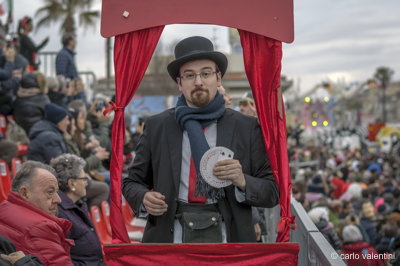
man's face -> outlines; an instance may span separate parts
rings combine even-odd
[[[365,217],[369,218],[373,218],[375,214],[374,212],[374,208],[372,204],[373,203],[367,202],[369,203],[364,203],[362,206],[362,211]]]
[[[242,113],[251,116],[257,117],[257,115],[254,103],[253,103],[249,101],[243,101],[239,104],[240,112]]]
[[[66,132],[68,126],[70,122],[69,121],[69,117],[67,116],[57,124],[57,126],[62,132]]]
[[[205,59],[188,62],[180,67],[180,77],[177,78],[179,89],[183,94],[187,102],[188,106],[196,108],[201,107],[205,107],[214,99],[217,92],[217,87],[221,85],[221,72],[216,73],[216,65],[213,61]],[[189,79],[184,76],[189,77],[194,75],[194,79]],[[208,78],[205,77],[207,73],[209,73]]]
[[[26,23],[25,27],[24,27],[27,32],[31,32],[33,29],[33,22],[32,21],[27,23]]]
[[[70,45],[71,45],[71,49],[74,50],[75,50],[77,43],[76,39],[72,39],[74,40],[71,40]]]
[[[22,185],[19,190],[19,194],[25,199],[29,202],[45,212],[51,215],[57,216],[58,212],[58,204],[61,203],[61,200],[57,193],[59,189],[57,180],[55,176],[47,170],[43,169],[35,169],[34,177],[32,178],[30,183],[26,185]]]
[[[82,131],[86,129],[85,128],[87,113],[86,110],[81,110],[78,115],[77,120],[77,125],[78,129]]]
[[[222,85],[218,87],[218,89],[219,93],[223,95],[225,102],[225,107],[228,108],[232,108],[232,96],[230,96],[226,91],[225,89]]]

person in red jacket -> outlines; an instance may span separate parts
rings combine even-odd
[[[364,241],[361,233],[358,227],[354,225],[348,225],[343,228],[342,234],[344,242],[341,258],[345,261],[347,265],[352,266],[385,266],[381,258],[384,259],[384,254],[379,254],[369,243]]]
[[[62,202],[58,194],[58,183],[53,169],[49,166],[39,162],[27,161],[22,166],[13,180],[11,191],[8,196],[8,199],[0,203],[0,233],[12,241],[18,250],[20,250],[26,254],[31,254],[39,258],[44,265],[72,265],[70,254],[70,248],[73,242],[65,237],[71,226],[71,222],[65,219],[57,218],[58,204]]]

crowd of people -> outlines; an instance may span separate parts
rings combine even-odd
[[[38,70],[37,52],[48,43],[48,37],[38,46],[30,36],[34,24],[30,17],[23,17],[18,24],[18,35],[11,39],[7,35],[7,28],[2,25],[0,35],[0,114],[4,120],[0,132],[0,158],[11,168],[11,159],[19,157],[24,162],[17,175],[13,177],[11,191],[0,207],[1,265],[16,265],[17,260],[19,265],[48,265],[52,264],[73,265],[104,265],[101,246],[91,221],[88,216],[88,211],[91,206],[99,206],[109,198],[109,160],[111,148],[110,139],[110,118],[101,113],[106,108],[105,99],[98,99],[88,102],[86,96],[83,83],[79,76],[74,58],[76,42],[75,36],[66,34],[61,39],[61,48],[55,61],[56,76],[46,76]],[[132,154],[138,138],[127,138],[125,153]],[[127,128],[127,135],[135,135]]]
[[[301,202],[313,222],[335,250],[337,250],[349,265],[359,265],[363,263],[367,265],[384,265],[389,262],[395,265],[399,265],[400,237],[399,231],[400,225],[400,150],[393,150],[389,153],[380,152],[376,149],[365,147],[354,149],[336,149],[328,144],[321,143],[314,145],[309,145],[306,138],[302,138],[300,133],[293,130],[289,135],[288,147],[290,160],[293,164],[292,172],[293,194],[294,198]],[[306,167],[295,167],[296,162],[310,162]]]
[[[42,73],[37,71],[37,52],[48,42],[47,38],[37,47],[29,35],[33,28],[33,20],[29,17],[23,17],[18,24],[18,38],[6,42],[5,36],[0,36],[0,62],[0,114],[7,119],[7,131],[0,132],[1,144],[0,154],[9,165],[12,158],[23,155],[29,160],[38,161],[49,164],[51,159],[65,153],[77,154],[86,160],[85,172],[93,179],[89,182],[88,191],[88,206],[97,205],[108,198],[109,187],[104,181],[105,179],[109,184],[109,173],[107,167],[110,151],[109,127],[110,123],[109,118],[102,115],[101,112],[106,106],[99,107],[100,100],[87,101],[83,83],[79,76],[74,60],[76,41],[75,37],[66,33],[61,39],[62,47],[56,58],[55,64],[56,76],[46,76]]]

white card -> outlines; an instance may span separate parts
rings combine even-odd
[[[233,159],[234,153],[227,148],[223,147],[214,147],[209,150],[205,153],[201,159],[200,164],[200,172],[204,180],[211,186],[216,188],[220,188],[228,186],[233,183],[229,180],[224,180],[220,179],[213,174],[213,169],[217,161],[228,159]]]
[[[218,147],[216,148],[221,148],[220,151],[218,158],[217,162],[218,161],[219,161],[227,159],[233,159],[233,157],[234,153],[230,150],[224,147]]]

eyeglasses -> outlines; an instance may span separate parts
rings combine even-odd
[[[250,103],[246,100],[243,100],[239,102],[239,106],[247,107],[249,104]]]
[[[198,73],[192,72],[187,72],[183,73],[180,77],[184,80],[189,81],[194,81],[198,75],[199,75],[202,80],[206,80],[210,78],[213,74],[218,73],[215,71],[211,71],[212,70],[208,71],[203,71],[197,74]]]
[[[239,102],[239,106],[248,107],[246,106],[250,105],[254,106],[254,102],[252,102],[248,100],[242,100]]]
[[[77,177],[79,178],[74,178],[78,180],[83,180],[84,182],[88,182],[89,178],[87,177]]]

